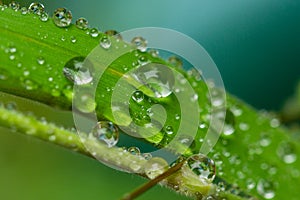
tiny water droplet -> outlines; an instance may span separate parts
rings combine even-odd
[[[38,88],[38,86],[34,81],[29,79],[25,79],[24,81],[23,79],[23,86],[24,86],[26,90],[34,90]]]
[[[141,153],[139,148],[137,147],[129,147],[127,151],[133,155],[140,155],[140,153]]]
[[[39,15],[41,15],[44,11],[44,5],[40,3],[34,2],[35,3],[31,3],[28,9],[29,12],[32,13]]]
[[[80,29],[85,30],[88,28],[88,20],[84,18],[80,17],[82,18],[78,18],[76,21],[76,27]]]
[[[92,82],[93,78],[91,74],[92,64],[86,60],[85,61],[85,57],[84,57],[78,56],[80,57],[75,57],[68,61],[64,67],[63,69],[63,73],[67,79],[74,83],[74,84],[79,85],[87,84],[91,82]]]
[[[138,61],[142,64],[147,62],[148,60],[148,58],[147,57],[142,55],[142,56],[139,57]]]
[[[191,156],[186,160],[186,161],[185,165],[196,174],[199,178],[200,180],[205,179],[212,182],[215,177],[216,173],[216,169],[215,164],[213,160],[209,158],[204,155],[200,154],[196,154]]]
[[[260,195],[266,199],[273,199],[275,197],[274,184],[271,182],[267,180],[263,179],[262,179],[258,181],[257,186],[257,191]]]
[[[111,45],[111,43],[110,39],[106,36],[105,35],[101,37],[100,42],[100,46],[105,49],[109,49]]]
[[[39,19],[43,22],[49,21],[48,20],[49,18],[48,13],[44,12],[42,12],[39,17]]]
[[[164,128],[165,133],[169,134],[167,135],[172,135],[174,132],[173,127],[169,125]]]
[[[151,56],[155,58],[159,56],[159,51],[154,49],[150,49],[148,52]]]
[[[142,102],[144,100],[144,96],[143,92],[142,92],[138,90],[137,90],[133,93],[132,98],[132,99],[138,103]]]
[[[150,153],[143,153],[142,156],[145,160],[150,160],[152,158],[152,154]]]
[[[153,179],[158,176],[165,172],[167,169],[168,171],[169,166],[167,162],[167,161],[162,158],[158,157],[154,157],[149,160],[148,160],[144,166],[144,169],[145,173],[149,179]]]
[[[92,28],[89,32],[90,36],[94,38],[98,37],[99,36],[99,32],[97,28]]]
[[[55,10],[53,14],[53,22],[54,22],[56,26],[61,27],[66,27],[70,26],[72,19],[72,15],[71,11],[70,11],[65,8],[59,8]]]
[[[287,164],[291,164],[295,162],[297,160],[297,156],[295,152],[295,148],[292,143],[288,142],[282,142],[279,146],[277,150],[277,153],[280,158]]]
[[[99,121],[95,127],[94,128],[91,135],[92,137],[97,139],[98,141],[106,143],[109,148],[115,146],[117,143],[119,139],[119,133],[118,129],[112,122],[104,121]]]
[[[198,94],[193,94],[191,97],[191,101],[194,102],[196,102],[198,99]]]
[[[147,49],[147,42],[144,38],[140,37],[134,37],[131,42],[136,48],[142,52],[145,52]]]
[[[44,65],[45,63],[45,59],[43,57],[39,56],[37,59],[37,63],[40,65]]]
[[[22,15],[26,15],[28,13],[28,9],[26,7],[22,7],[20,10]]]
[[[168,58],[168,62],[172,65],[177,68],[182,68],[183,64],[182,60],[176,56],[171,56]]]
[[[19,10],[20,6],[21,5],[17,2],[13,1],[10,3],[9,2],[9,7],[14,10],[16,11]]]
[[[73,43],[73,44],[77,42],[77,40],[75,36],[71,36],[70,40],[71,38],[71,43]]]

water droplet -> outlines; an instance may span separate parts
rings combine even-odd
[[[41,15],[44,11],[44,5],[40,3],[34,2],[36,3],[31,3],[28,9],[29,12],[32,13],[39,15]]]
[[[20,10],[22,15],[26,15],[28,12],[27,8],[26,7],[22,7]]]
[[[144,171],[148,178],[153,179],[158,176],[165,172],[167,169],[168,171],[169,166],[167,162],[167,161],[162,158],[158,157],[154,157],[147,161],[147,162],[144,166]]]
[[[248,191],[249,190],[250,190],[254,189],[256,184],[255,181],[254,181],[251,179],[247,179],[246,183]]]
[[[266,199],[273,199],[275,197],[274,184],[272,182],[262,179],[258,181],[257,186],[257,191],[260,195]]]
[[[71,38],[71,43],[73,43],[73,44],[77,42],[77,40],[75,36],[71,36],[70,40]]]
[[[133,155],[140,155],[140,153],[141,153],[139,148],[137,147],[129,147],[128,150],[128,152],[132,154]]]
[[[59,8],[55,10],[53,16],[53,22],[54,22],[56,26],[61,27],[68,27],[71,23],[72,19],[72,15],[71,11],[70,11],[65,8]]]
[[[106,36],[105,35],[101,37],[100,42],[100,46],[105,49],[109,49],[111,45],[111,43],[110,39]]]
[[[264,133],[262,133],[261,136],[260,142],[259,140],[261,146],[264,147],[269,146],[271,142],[270,136],[268,134]]]
[[[193,94],[191,97],[191,101],[194,102],[196,102],[198,99],[198,95],[197,94]]]
[[[280,126],[280,122],[277,118],[273,118],[272,120],[271,118],[270,125],[272,128],[276,128]]]
[[[183,63],[180,58],[179,58],[176,56],[172,56],[168,58],[168,62],[173,66],[177,68],[182,68],[183,64]]]
[[[201,180],[205,179],[209,181],[213,181],[214,177],[215,179],[216,171],[215,164],[213,160],[209,158],[204,155],[200,154],[196,154],[191,156],[186,160],[186,161],[185,165],[197,175]]]
[[[43,22],[49,21],[48,20],[49,18],[48,13],[44,12],[42,12],[39,17],[39,19]]]
[[[145,56],[143,55],[139,57],[138,61],[142,64],[147,62],[148,60],[149,59]]]
[[[23,86],[24,86],[26,90],[34,90],[38,88],[38,85],[34,81],[29,79],[25,79],[24,81],[23,79]]]
[[[250,127],[249,126],[247,123],[243,123],[243,122],[239,124],[239,126],[240,130],[245,131],[249,130]]]
[[[82,56],[73,58],[67,62],[63,69],[63,72],[66,78],[74,83],[74,84],[79,85],[87,84],[91,82],[92,82],[93,78],[91,74],[92,64],[86,60],[85,61],[85,57],[80,57]]]
[[[225,124],[223,130],[224,135],[228,136],[233,134],[235,131],[234,127],[230,124]]]
[[[97,139],[99,141],[106,143],[108,147],[112,147],[116,145],[119,139],[119,134],[118,129],[112,122],[104,121],[99,121],[92,131],[92,137]]]
[[[8,71],[4,69],[1,68],[0,71],[0,80],[3,81],[8,79],[9,75]]]
[[[175,120],[180,120],[181,117],[180,114],[175,114]]]
[[[165,133],[169,134],[167,135],[172,135],[174,132],[173,127],[169,125],[164,128]]]
[[[37,63],[40,65],[44,65],[45,63],[45,59],[44,58],[40,56],[40,57],[37,58]]]
[[[149,50],[148,52],[151,56],[155,58],[159,56],[159,51],[154,49]]]
[[[9,7],[14,10],[16,11],[19,10],[20,6],[21,5],[17,2],[13,1],[10,3],[9,2]]]
[[[150,153],[143,153],[142,156],[145,160],[150,160],[152,158],[152,154]]]
[[[82,18],[78,18],[76,21],[76,27],[80,29],[85,30],[88,28],[88,20],[84,18],[80,17]]]
[[[287,164],[291,164],[295,162],[297,160],[297,156],[295,152],[295,149],[292,143],[288,142],[282,142],[279,146],[277,150],[277,153],[280,158]]]
[[[138,90],[137,90],[133,93],[132,98],[132,99],[138,103],[142,102],[144,100],[144,96],[143,92],[142,92]]]
[[[105,31],[105,33],[106,35],[115,37],[117,39],[122,40],[122,37],[120,33],[115,30],[109,30]]]
[[[131,42],[136,48],[142,52],[145,52],[147,49],[147,42],[144,38],[140,37],[134,37]]]
[[[98,37],[99,36],[99,32],[97,28],[92,28],[89,32],[90,36],[94,38]]]

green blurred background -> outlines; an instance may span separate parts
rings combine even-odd
[[[235,0],[220,1],[214,0],[195,0],[191,1],[157,0],[145,1],[137,0],[115,1],[89,0],[82,1],[52,0],[39,1],[43,3],[50,15],[56,7],[68,7],[73,13],[74,19],[82,16],[88,19],[92,27],[97,27],[101,30],[114,29],[121,31],[137,27],[154,26],[174,29],[190,36],[199,42],[204,47],[214,60],[220,71],[227,90],[257,108],[276,110],[280,108],[286,98],[292,94],[300,76],[300,1],[292,0],[249,0],[245,1]],[[1,199],[79,199],[101,199],[105,200],[116,199],[145,181],[138,177],[113,170],[106,167],[96,161],[42,141],[27,137],[4,129],[0,129],[0,191]],[[164,189],[157,187],[138,199],[187,199]],[[24,5],[28,5],[32,1],[19,1]]]

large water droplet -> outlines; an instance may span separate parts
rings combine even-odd
[[[34,2],[36,3],[31,3],[28,9],[28,11],[35,14],[40,15],[43,13],[44,13],[44,5],[40,3]]]
[[[185,166],[186,164],[189,168],[191,170],[199,177],[200,180],[205,179],[211,181],[215,178],[216,173],[216,169],[215,164],[213,160],[209,158],[204,155],[200,154],[196,154],[191,156],[186,160]]]
[[[53,20],[56,26],[57,25],[59,27],[68,27],[71,23],[72,19],[72,15],[71,11],[70,11],[65,8],[59,8],[55,10],[53,14]]]
[[[97,140],[105,143],[108,147],[112,147],[116,145],[119,139],[119,134],[118,129],[112,122],[104,121],[99,121],[92,131],[92,137],[97,139]]]
[[[260,195],[266,199],[273,199],[275,195],[274,186],[274,184],[272,182],[262,179],[258,181],[257,186],[257,191]]]
[[[76,27],[80,29],[85,30],[88,28],[88,20],[84,18],[80,17],[82,18],[78,18],[76,21]]]
[[[92,28],[89,32],[90,36],[94,38],[98,37],[99,36],[99,32],[97,28]]]
[[[168,171],[169,166],[167,162],[167,161],[162,158],[158,157],[154,157],[147,161],[147,162],[144,166],[144,171],[148,178],[153,179],[158,176],[165,172],[167,169]]]
[[[93,79],[91,71],[92,69],[92,64],[86,60],[85,61],[85,57],[80,57],[82,56],[73,58],[67,62],[63,69],[63,72],[66,78],[74,83],[74,84],[79,85],[87,84],[91,82],[92,82]]]
[[[147,49],[147,43],[146,39],[145,39],[141,37],[134,37],[131,42],[134,46],[142,52],[145,52]]]

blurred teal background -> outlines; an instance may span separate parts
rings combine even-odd
[[[297,82],[300,78],[300,1],[292,0],[249,0],[245,1],[235,0],[220,1],[214,0],[190,0],[186,1],[162,0],[143,1],[139,0],[113,1],[91,0],[79,1],[55,0],[43,0],[46,9],[50,14],[56,7],[66,7],[72,10],[74,19],[82,16],[88,19],[92,27],[97,27],[101,30],[114,29],[121,31],[137,27],[154,26],[174,29],[188,35],[198,41],[204,47],[214,60],[222,75],[227,91],[239,97],[257,108],[274,109],[279,109],[286,98],[292,94]],[[0,187],[1,199],[23,200],[48,199],[79,199],[96,199],[107,200],[116,199],[145,181],[138,177],[113,170],[106,167],[96,161],[39,140],[11,132],[5,129],[0,129]],[[167,190],[157,187],[140,198],[149,200],[157,198],[162,199],[186,199]],[[32,1],[22,1],[23,5],[27,5]]]

